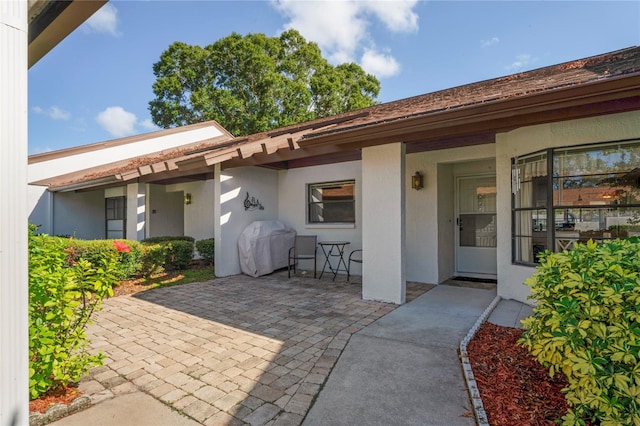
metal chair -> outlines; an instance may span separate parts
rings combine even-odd
[[[288,276],[291,277],[291,267],[293,264],[294,274],[296,273],[296,265],[298,260],[314,260],[314,278],[316,278],[317,264],[316,256],[317,252],[317,235],[296,235],[295,239],[294,246],[289,249],[288,264]]]
[[[363,263],[362,254],[363,249],[356,249],[358,250],[353,250],[350,254],[348,259],[347,274],[347,281],[349,281],[351,273],[351,262],[362,264]],[[355,253],[355,258],[354,256]]]

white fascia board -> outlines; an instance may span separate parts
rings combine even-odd
[[[30,182],[36,181],[82,170],[136,157],[150,154],[217,137],[224,134],[214,125],[205,127],[142,140],[126,144],[103,148],[64,157],[36,163],[29,165],[28,178]]]

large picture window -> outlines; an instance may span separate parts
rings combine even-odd
[[[308,189],[307,201],[308,205],[308,223],[312,224],[331,223],[355,223],[355,180],[345,181],[309,184]]]
[[[513,261],[521,263],[537,263],[537,253],[545,250],[560,251],[571,248],[576,241],[584,242],[592,239],[596,241],[640,235],[640,140],[595,145],[552,149],[512,159],[513,223]]]

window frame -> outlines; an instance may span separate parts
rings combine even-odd
[[[121,220],[123,228],[122,233],[122,239],[126,239],[127,229],[127,196],[116,196],[114,197],[105,197],[105,238],[109,239],[109,222],[113,220]],[[109,212],[115,212],[118,217],[114,218],[109,218]],[[115,201],[116,205],[115,207],[109,207],[110,201]],[[122,202],[118,206],[118,201]]]
[[[308,227],[324,226],[343,226],[350,227],[355,226],[356,220],[356,179],[341,179],[343,180],[308,183],[306,185],[306,203],[305,222]],[[337,203],[344,204],[350,203],[353,214],[353,220],[345,221],[316,221],[312,220],[313,206],[328,204],[339,204]],[[338,186],[351,185],[353,186],[353,196],[351,200],[327,201],[320,201],[314,202],[312,199],[312,190],[315,188],[325,188]]]
[[[514,188],[514,177],[511,184],[511,234],[512,264],[537,267],[538,263],[535,259],[534,234],[533,224],[529,231],[531,235],[527,235],[523,232],[516,234],[520,212],[532,212],[544,210],[546,214],[546,245],[545,249],[554,252],[558,251],[556,244],[556,233],[558,226],[556,222],[557,212],[564,210],[564,218],[568,215],[575,217],[571,210],[598,212],[599,216],[603,212],[631,210],[640,210],[640,202],[619,204],[571,204],[566,199],[554,201],[556,186],[565,179],[587,178],[585,180],[599,176],[612,175],[622,175],[636,169],[617,172],[611,171],[604,173],[596,169],[580,174],[569,174],[565,171],[562,175],[556,169],[555,160],[568,151],[578,151],[582,150],[586,153],[602,151],[624,145],[640,147],[640,139],[630,139],[569,146],[554,147],[532,152],[511,158],[511,171],[515,170],[518,161],[524,158],[533,157],[546,154],[546,202],[544,206],[536,206],[534,200],[527,207],[517,206],[517,192]],[[520,259],[521,253],[518,244],[525,238],[531,238],[531,248],[534,258],[533,262]],[[599,240],[611,239],[603,234],[609,229],[598,229],[603,235]],[[604,185],[598,185],[591,188],[609,188]],[[532,198],[535,191],[532,188]]]

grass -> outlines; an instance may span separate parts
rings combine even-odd
[[[197,282],[203,282],[212,280],[215,276],[214,275],[212,266],[205,267],[201,266],[179,271],[164,272],[154,275],[149,278],[140,278],[132,280],[121,281],[118,286],[114,287],[114,294],[115,296],[135,293],[161,287],[166,287]]]

